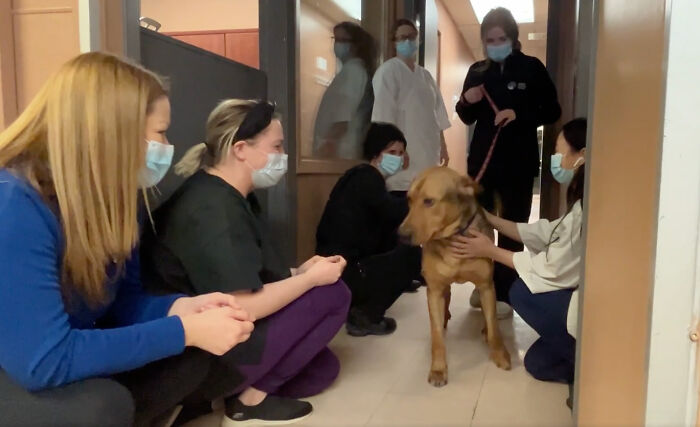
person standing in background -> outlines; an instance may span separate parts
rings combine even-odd
[[[449,158],[443,132],[451,126],[443,100],[436,82],[428,71],[416,63],[417,43],[418,31],[414,23],[406,19],[401,19],[396,22],[392,35],[396,46],[397,56],[386,61],[378,69],[373,79],[374,96],[375,98],[371,121],[390,123],[398,127],[406,137],[410,166],[387,179],[388,190],[405,196],[415,176],[427,168],[441,164],[448,165]]]
[[[477,176],[484,162],[499,124],[503,124],[491,159],[480,183],[485,190],[479,200],[487,210],[494,211],[496,194],[501,202],[500,216],[507,220],[520,223],[527,222],[530,215],[533,195],[534,178],[538,175],[540,166],[537,132],[538,126],[555,122],[561,115],[556,89],[544,65],[536,58],[522,54],[518,26],[510,11],[504,8],[490,10],[481,24],[481,34],[486,60],[477,62],[470,67],[464,83],[463,96],[456,105],[456,110],[463,122],[468,125],[475,125],[474,135],[469,146],[468,173],[472,178]],[[512,314],[512,309],[507,305],[509,289],[517,277],[515,270],[502,264],[496,264],[494,274],[497,297],[501,302],[497,308],[500,319]],[[523,250],[523,244],[501,234],[498,240],[498,247],[517,253]],[[469,300],[472,307],[480,307],[479,292],[474,292]],[[484,95],[484,90],[488,93],[500,111],[496,114]]]
[[[324,94],[319,107],[315,123],[313,152],[315,156],[325,158],[359,159],[362,155],[362,144],[370,121],[373,101],[371,79],[376,67],[377,54],[375,40],[361,26],[351,22],[342,22],[334,27],[334,55],[343,64]]]
[[[404,135],[407,142],[407,156],[410,166],[387,178],[387,189],[395,196],[406,198],[408,190],[414,178],[425,169],[441,164],[446,165],[450,162],[443,131],[449,128],[450,124],[442,96],[434,78],[427,70],[416,63],[418,30],[414,23],[406,19],[398,19],[395,24],[392,33],[396,48],[397,56],[386,61],[379,67],[373,79],[373,86],[375,99],[372,114],[372,122],[380,122],[394,124]],[[400,244],[399,251],[405,254],[405,263],[418,263],[416,271],[420,271],[421,248]],[[416,285],[425,280],[419,274],[414,278]]]

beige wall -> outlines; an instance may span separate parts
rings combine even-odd
[[[461,94],[468,67],[475,61],[472,53],[454,21],[441,0],[437,0],[436,4],[438,11],[438,28],[441,34],[439,59],[440,67],[440,79],[439,83],[442,94],[452,126],[445,132],[445,136],[450,157],[450,167],[466,175],[466,166],[468,127],[461,121],[455,111],[455,105]]]
[[[582,312],[583,317],[580,345],[578,426],[644,426],[646,379],[649,338],[650,307],[656,218],[658,198],[662,114],[665,72],[665,0],[637,0],[632,14],[627,0],[608,0],[599,2],[599,13],[592,124],[585,271]]]
[[[258,0],[141,0],[141,16],[149,17],[161,23],[160,32],[166,32],[193,31],[258,28],[259,23]]]
[[[2,0],[0,4],[0,75],[0,117],[2,128],[6,126],[23,110],[45,81],[62,63],[79,53],[78,20],[78,0]]]

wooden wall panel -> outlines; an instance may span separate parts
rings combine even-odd
[[[3,127],[9,124],[26,106],[51,74],[65,62],[80,53],[78,22],[78,0],[5,0],[0,7],[0,40],[0,100],[2,117],[0,123]]]
[[[580,341],[578,426],[643,426],[645,413],[650,315],[655,249],[665,82],[666,4],[666,0],[637,0],[633,9],[627,0],[598,1],[599,10],[592,121],[590,127],[590,162],[586,165],[589,176],[588,188],[585,265]]]
[[[207,34],[174,35],[172,37],[174,38],[221,56],[226,56],[225,37],[223,33],[211,33]]]
[[[258,30],[242,30],[240,31],[230,32],[225,34],[225,56],[236,61],[254,68],[259,68],[259,37]]]
[[[297,261],[301,263],[315,254],[316,241],[315,240],[316,230],[328,198],[333,188],[341,174],[299,174],[297,178],[298,191],[297,195],[298,199],[297,232]]]

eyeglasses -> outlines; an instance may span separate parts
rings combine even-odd
[[[415,41],[416,40],[418,35],[414,33],[415,34],[396,36],[395,41],[400,42],[407,40]]]

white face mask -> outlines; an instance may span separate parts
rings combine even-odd
[[[161,143],[156,141],[147,140],[146,162],[145,167],[141,172],[140,179],[140,184],[146,188],[152,187],[158,184],[166,174],[171,165],[174,152],[174,145]]]
[[[268,160],[264,167],[260,169],[253,169],[252,175],[252,181],[254,189],[262,189],[271,187],[277,184],[286,173],[288,168],[288,154],[272,153],[267,153]]]

